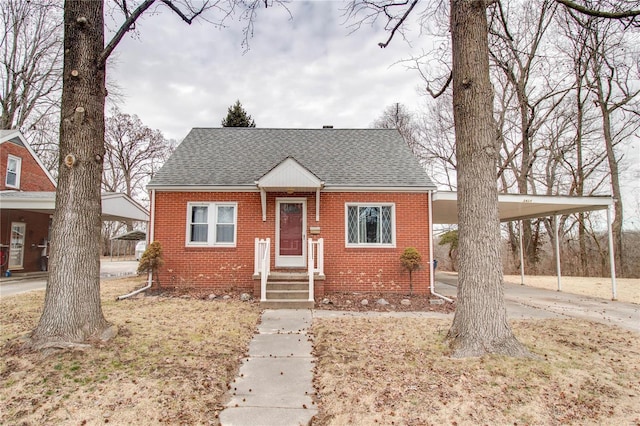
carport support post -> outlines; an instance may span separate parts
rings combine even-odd
[[[607,218],[608,238],[609,252],[610,270],[612,285],[612,300],[615,301],[617,300],[617,292],[616,273],[615,264],[614,249],[614,245],[612,231],[612,205],[607,206]]]
[[[523,238],[522,234],[523,228],[523,222],[521,219],[519,222],[519,253],[520,259],[521,281],[521,285],[524,285],[524,278],[525,274],[524,269],[524,265],[523,244]]]
[[[560,250],[558,224],[558,215],[554,215],[554,223],[555,245],[556,264],[557,282],[558,286],[556,291],[562,291],[561,280],[561,275],[560,254]]]

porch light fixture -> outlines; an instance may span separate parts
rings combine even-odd
[[[286,190],[287,194],[289,194],[290,195],[294,193],[294,188],[287,188],[287,192]]]

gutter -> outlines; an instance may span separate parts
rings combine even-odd
[[[153,282],[152,279],[152,275],[150,272],[148,275],[148,282],[146,286],[124,295],[118,296],[116,299],[116,301],[124,300],[125,299],[145,291],[151,287]]]
[[[148,243],[152,242],[154,237],[154,231],[155,209],[155,190],[151,189],[151,194],[150,217],[148,237],[149,238]],[[148,282],[146,286],[124,295],[118,296],[115,301],[123,300],[130,297],[145,291],[151,287],[153,282],[152,276],[152,272],[148,272]]]
[[[428,191],[428,211],[430,234],[429,245],[430,273],[430,291],[432,295],[440,298],[444,300],[449,302],[453,302],[453,300],[443,295],[436,293],[435,288],[435,271],[433,267],[433,236],[432,209],[432,195],[434,191]]]

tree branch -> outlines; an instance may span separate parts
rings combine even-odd
[[[636,17],[640,16],[640,10],[630,10],[619,12],[608,12],[591,9],[576,3],[570,0],[554,0],[569,8],[586,15],[596,17],[612,19],[636,18]]]
[[[190,25],[194,19],[204,12],[208,5],[208,0],[203,3],[201,8],[190,17],[188,17],[170,0],[161,0],[161,2],[168,6],[171,10],[175,12],[180,18]]]
[[[145,0],[142,4],[131,13],[120,27],[114,36],[105,48],[99,58],[98,67],[102,69],[105,65],[108,58],[115,48],[141,15],[156,1],[154,0]]]
[[[445,83],[441,89],[436,93],[435,94],[427,84],[426,91],[435,99],[441,96],[445,91],[448,87],[452,81],[453,76],[451,71]]]
[[[392,28],[391,33],[386,42],[382,43],[378,43],[379,47],[384,48],[386,48],[389,44],[393,38],[398,29],[400,28],[411,12],[419,0],[413,0],[410,6],[394,27]]]

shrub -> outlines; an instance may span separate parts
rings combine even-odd
[[[420,253],[413,247],[407,247],[404,251],[400,258],[401,263],[403,268],[409,272],[410,284],[410,294],[412,294],[412,273],[421,267],[421,261],[422,259]]]

